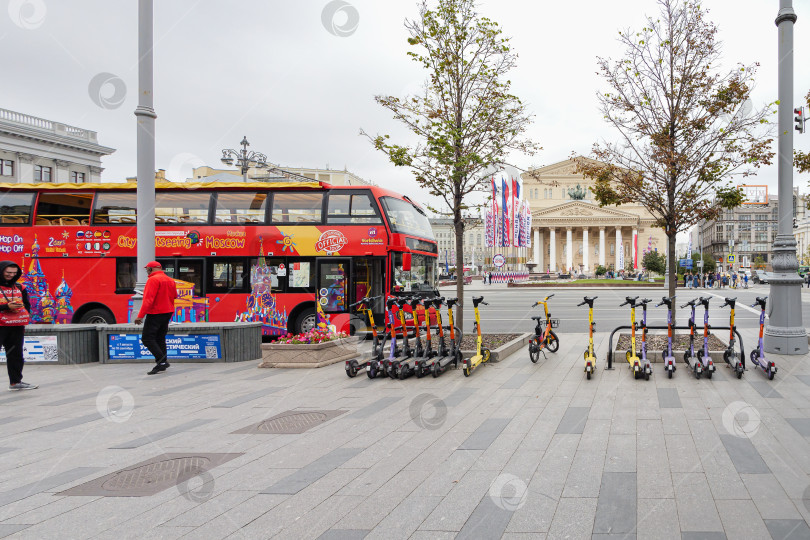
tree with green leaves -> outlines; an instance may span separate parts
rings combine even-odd
[[[750,97],[758,64],[742,65],[724,72],[720,70],[721,44],[716,38],[717,28],[707,17],[707,13],[697,0],[659,0],[660,17],[647,17],[646,25],[639,32],[619,31],[619,40],[626,52],[621,60],[598,58],[600,73],[610,89],[597,95],[604,118],[619,134],[618,142],[595,143],[592,153],[601,164],[580,160],[579,171],[596,181],[592,189],[600,205],[641,204],[651,213],[668,237],[669,296],[675,295],[676,258],[675,253],[676,235],[702,219],[713,220],[725,208],[732,208],[744,202],[742,191],[731,183],[733,178],[747,176],[760,166],[770,164],[773,156],[768,118],[773,112],[773,103],[754,111]]]
[[[666,271],[666,256],[655,251],[647,251],[642,258],[642,265],[647,271],[662,274]]]
[[[428,72],[422,93],[403,97],[377,95],[374,99],[387,110],[417,138],[414,145],[392,143],[389,135],[371,136],[362,131],[377,149],[386,154],[395,166],[410,167],[418,184],[430,194],[443,200],[451,210],[455,234],[456,267],[463,267],[464,212],[478,205],[470,201],[470,194],[487,191],[490,182],[485,173],[503,166],[507,153],[516,151],[531,155],[540,148],[525,136],[531,117],[521,100],[511,93],[511,83],[506,74],[516,66],[517,56],[497,23],[479,14],[474,0],[439,0],[433,9],[423,0],[417,19],[405,21],[410,49],[407,54]],[[458,299],[463,300],[463,280],[457,280]],[[462,310],[458,310],[458,326],[462,327]]]

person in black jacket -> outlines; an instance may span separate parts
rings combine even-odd
[[[27,293],[24,288],[17,283],[22,274],[20,267],[11,261],[1,261],[0,266],[0,346],[5,349],[7,367],[10,385],[9,390],[26,390],[38,388],[37,386],[22,382],[22,373],[24,362],[23,352],[25,327],[30,321],[30,303]]]

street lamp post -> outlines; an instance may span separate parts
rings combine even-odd
[[[134,113],[137,119],[137,266],[136,293],[133,297],[133,319],[138,312],[142,299],[140,292],[144,288],[147,277],[145,267],[147,263],[155,258],[155,128],[156,114],[153,107],[153,7],[152,0],[139,0],[138,7],[138,53],[138,105]]]
[[[802,301],[800,291],[802,281],[798,274],[798,261],[796,255],[796,243],[792,229],[793,207],[787,202],[792,200],[793,184],[793,138],[792,119],[794,82],[793,67],[793,28],[797,17],[792,7],[792,0],[780,0],[780,9],[775,22],[778,28],[778,96],[779,100],[778,117],[779,134],[778,145],[778,232],[773,244],[773,263],[774,277],[770,280],[769,311],[769,323],[765,329],[765,352],[791,355],[802,355],[808,352],[807,334],[802,321]]]
[[[262,153],[248,150],[247,148],[250,144],[245,135],[240,143],[242,150],[226,149],[222,149],[222,163],[231,166],[235,163],[241,170],[243,176],[243,180],[247,183],[247,172],[252,166],[261,169],[268,168],[267,156]]]

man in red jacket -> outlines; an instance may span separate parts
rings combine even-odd
[[[166,336],[171,318],[174,313],[174,304],[177,294],[175,281],[164,273],[160,263],[153,261],[145,265],[148,278],[144,289],[142,305],[134,324],[141,324],[145,320],[141,341],[154,356],[156,365],[147,375],[153,375],[165,371],[170,365],[167,360]]]

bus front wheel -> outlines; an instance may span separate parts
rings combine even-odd
[[[307,308],[299,315],[296,321],[296,333],[305,333],[315,328],[317,324],[317,320],[315,308]]]

